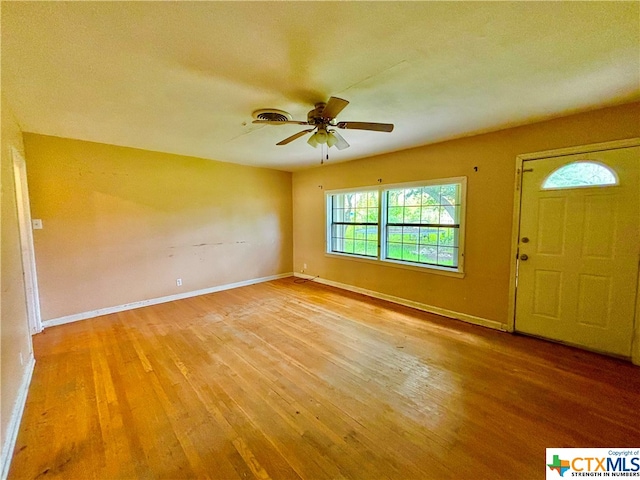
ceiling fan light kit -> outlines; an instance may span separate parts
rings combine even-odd
[[[301,131],[277,143],[278,146],[286,145],[308,133],[313,132],[307,143],[315,148],[319,145],[326,144],[329,148],[334,146],[338,149],[342,150],[349,147],[349,143],[334,129],[327,129],[333,127],[341,129],[353,129],[383,132],[393,132],[394,124],[367,122],[337,121],[336,117],[349,103],[348,101],[337,97],[331,97],[327,103],[317,103],[314,108],[308,112],[307,121],[292,120],[291,115],[281,110],[273,109],[261,109],[253,112],[254,124],[280,125],[287,124],[310,125],[314,128]]]
[[[336,145],[338,141],[337,139],[334,131],[330,131],[328,132],[327,141],[327,145],[330,147],[332,147]]]
[[[328,137],[327,131],[326,130],[322,128],[318,128],[318,130],[310,137],[314,139],[317,144],[322,144],[327,143]]]
[[[316,138],[316,134],[312,134],[309,138],[307,142],[310,145],[316,149],[319,144],[319,143]]]

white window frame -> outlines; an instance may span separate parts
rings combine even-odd
[[[389,266],[461,278],[464,277],[464,256],[466,205],[467,177],[450,177],[419,181],[344,189],[331,190],[325,191],[325,256],[335,257],[369,263],[382,264]],[[450,267],[385,258],[387,245],[386,237],[388,212],[387,203],[387,191],[396,189],[438,185],[453,184],[460,184],[460,203],[458,237],[458,267]],[[331,251],[332,217],[332,199],[333,195],[348,193],[363,193],[372,191],[378,191],[378,237],[379,241],[377,258],[354,254]]]
[[[354,258],[372,261],[378,261],[380,254],[380,218],[381,213],[380,204],[380,191],[379,187],[370,187],[354,188],[337,190],[325,191],[325,252],[329,255],[343,256],[349,258]],[[356,254],[332,251],[332,217],[333,213],[332,204],[332,196],[347,193],[367,193],[373,191],[378,191],[378,247],[377,256],[374,257]]]

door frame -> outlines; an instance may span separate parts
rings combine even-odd
[[[519,232],[520,226],[522,187],[522,174],[523,162],[542,159],[616,149],[640,146],[640,137],[628,139],[599,143],[521,154],[516,157],[515,171],[514,194],[510,266],[509,298],[507,325],[507,331],[515,332],[515,311],[517,290],[516,285],[517,279]],[[640,365],[640,294],[640,276],[637,281],[636,294],[636,304],[634,320],[634,330],[632,342],[632,354],[631,359],[634,364]]]
[[[34,244],[33,237],[30,204],[26,171],[26,161],[21,153],[16,148],[12,147],[13,168],[19,232],[25,291],[29,328],[32,335],[41,332],[43,329],[41,317]]]

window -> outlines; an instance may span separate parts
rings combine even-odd
[[[374,258],[378,256],[379,192],[373,191],[350,192],[330,195],[330,233],[329,252],[335,252],[365,256]]]
[[[449,179],[347,191],[327,192],[327,253],[365,258],[375,261],[383,261],[412,267],[427,268],[459,273],[463,272],[463,214],[466,184],[466,178],[461,177]]]
[[[460,211],[461,206],[460,199],[461,184],[456,183],[422,186],[387,190],[385,194],[386,202],[386,223],[385,227],[386,249],[385,259],[406,261],[407,262],[457,268],[459,263],[458,252],[459,247]]]
[[[599,163],[587,161],[580,161],[567,164],[557,169],[549,175],[543,183],[543,189],[550,189],[571,188],[597,186],[618,185],[616,174],[608,167]]]

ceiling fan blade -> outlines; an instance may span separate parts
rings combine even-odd
[[[328,119],[332,119],[336,117],[349,103],[348,101],[332,96],[328,101],[322,113],[322,117]]]
[[[315,129],[308,129],[297,133],[275,144],[280,146],[285,145],[301,137],[307,133],[311,132]]]
[[[308,122],[304,121],[300,121],[290,120],[285,121],[263,120],[253,120],[252,123],[255,124],[263,124],[276,125],[289,124],[304,125],[308,125]]]
[[[342,150],[348,148],[350,145],[337,131],[333,130],[331,132],[336,139],[337,140],[335,144],[335,145],[338,150]]]
[[[393,131],[394,125],[392,124],[379,123],[365,122],[355,122],[346,121],[342,122],[337,122],[336,127],[343,129],[354,129],[376,131],[385,132],[389,132]]]

